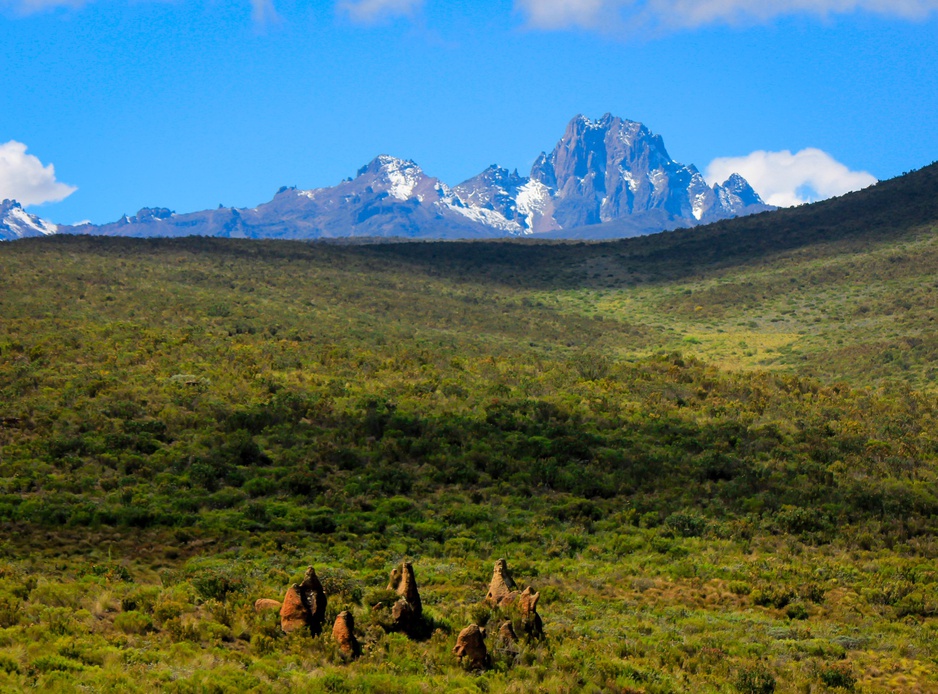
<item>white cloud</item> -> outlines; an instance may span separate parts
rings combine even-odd
[[[251,0],[252,10],[252,18],[256,24],[266,24],[276,21],[280,19],[272,0]]]
[[[26,206],[59,201],[73,193],[78,188],[56,181],[54,168],[52,164],[44,166],[36,156],[26,154],[27,145],[12,140],[4,144],[0,144],[0,199],[14,199]]]
[[[628,28],[688,29],[710,24],[749,24],[765,22],[780,16],[800,14],[824,17],[861,11],[912,19],[921,19],[938,10],[938,0],[515,0],[516,7],[527,19],[530,26],[543,29],[560,29],[575,27],[608,30]]]
[[[876,178],[864,171],[853,171],[823,151],[815,148],[806,148],[794,154],[787,150],[778,152],[756,151],[746,156],[718,158],[709,163],[704,177],[711,183],[724,182],[733,172],[742,175],[767,204],[785,207],[828,198],[864,188],[876,182]]]
[[[405,16],[414,14],[423,4],[423,0],[339,0],[338,8],[350,16],[355,21],[368,23],[392,16]]]
[[[0,0],[0,9],[7,7],[11,9],[16,13],[22,15],[27,15],[60,8],[79,8],[93,0]],[[255,23],[265,25],[280,19],[273,0],[250,0],[252,11],[252,17]]]
[[[8,7],[17,14],[26,15],[62,7],[73,8],[81,7],[85,4],[85,0],[0,0],[0,8]]]
[[[597,25],[601,15],[615,9],[616,3],[605,0],[516,0],[516,5],[527,17],[529,23],[534,27],[546,29],[555,29],[564,28],[569,26],[590,27]]]

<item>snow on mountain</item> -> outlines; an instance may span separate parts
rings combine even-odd
[[[45,236],[58,232],[59,226],[26,212],[19,203],[14,200],[7,199],[0,202],[0,241],[30,237]]]
[[[643,124],[607,114],[595,121],[580,115],[571,120],[562,138],[550,153],[542,153],[533,166],[531,176],[552,190],[553,206],[552,218],[557,228],[568,229],[597,224],[655,211],[663,211],[675,220],[682,219],[691,224],[736,216],[749,206],[760,206],[762,202],[754,192],[744,200],[734,191],[751,190],[741,177],[733,181],[731,190],[723,192],[722,186],[710,187],[695,167],[678,163],[670,157],[660,136],[653,133]],[[544,221],[536,231],[549,231]]]
[[[356,176],[331,187],[308,190],[282,187],[271,201],[248,209],[223,208],[179,215],[164,208],[146,208],[115,223],[98,226],[62,227],[61,231],[110,235],[159,236],[202,235],[261,238],[331,238],[357,236],[426,238],[476,238],[549,234],[554,238],[581,228],[593,229],[608,222],[620,221],[616,228],[635,233],[650,233],[769,209],[741,176],[735,174],[722,184],[709,186],[695,167],[673,162],[661,138],[642,124],[608,115],[594,121],[581,115],[572,119],[552,152],[540,154],[527,177],[495,165],[453,188],[425,173],[415,162],[381,154],[356,172]]]

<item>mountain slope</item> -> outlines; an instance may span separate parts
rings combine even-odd
[[[931,168],[839,200],[715,225],[610,243],[552,243],[518,240],[354,246],[224,238],[146,239],[56,236],[0,245],[0,632],[0,687],[11,691],[83,689],[273,691],[471,689],[569,691],[927,691],[938,678],[934,657],[938,546],[938,286],[938,170]],[[255,599],[280,596],[314,564],[333,610],[352,612],[365,651],[356,661],[343,656],[330,636],[282,635],[276,613],[255,613]],[[518,615],[483,603],[495,558],[506,557],[519,583],[535,588],[548,640],[503,647],[494,628]],[[425,640],[392,633],[386,574],[405,557],[413,562],[433,634]],[[467,673],[451,652],[458,630],[470,620],[487,623],[495,668],[488,674]]]
[[[595,122],[579,115],[570,122],[563,137],[551,153],[542,153],[533,166],[531,177],[553,191],[552,210],[546,222],[534,227],[535,231],[568,230],[641,215],[654,211],[665,212],[671,219],[690,223],[711,221],[767,209],[745,180],[736,174],[721,185],[709,186],[695,167],[678,164],[668,154],[661,137],[652,133],[641,123],[625,120],[607,114]]]
[[[249,209],[225,208],[182,214],[149,208],[105,226],[62,227],[62,232],[145,237],[199,235],[225,237],[300,239],[355,237],[399,237],[433,239],[503,237],[546,234],[550,237],[579,237],[632,236],[769,210],[742,177],[735,175],[722,184],[708,186],[696,168],[672,161],[661,139],[641,124],[606,115],[595,122],[577,115],[551,153],[539,156],[528,178],[494,165],[480,174],[452,188],[423,172],[415,162],[382,155],[360,169],[355,177],[332,187],[309,190],[282,187],[271,201]],[[617,221],[613,227],[593,230],[593,225]]]
[[[58,226],[26,212],[19,203],[14,200],[5,199],[0,204],[0,241],[12,240],[53,234],[58,231]]]

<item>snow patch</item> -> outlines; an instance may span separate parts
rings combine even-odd
[[[509,220],[497,211],[481,207],[472,207],[459,205],[452,203],[444,203],[448,208],[473,221],[494,228],[511,233],[521,233],[525,231],[517,221]]]
[[[28,235],[38,234],[47,235],[55,234],[58,230],[58,226],[33,215],[29,214],[19,206],[11,207],[2,221],[15,235],[21,238]]]
[[[539,181],[532,179],[517,190],[516,203],[518,212],[525,217],[525,226],[528,231],[533,229],[535,218],[539,215],[543,215],[551,196],[550,189]]]
[[[707,208],[707,197],[706,193],[698,193],[694,198],[692,204],[692,214],[697,221],[701,220],[703,215]]]
[[[390,184],[388,191],[390,196],[403,201],[408,200],[412,195],[423,174],[422,170],[413,161],[405,161],[389,156],[383,156],[378,159],[386,182]]]

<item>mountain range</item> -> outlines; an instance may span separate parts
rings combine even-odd
[[[112,223],[100,225],[57,226],[25,212],[16,202],[6,201],[0,215],[0,240],[42,234],[59,233],[153,237],[200,235],[222,237],[304,239],[352,237],[395,237],[437,239],[530,236],[542,238],[593,238],[634,236],[725,219],[773,209],[764,203],[745,179],[735,173],[721,184],[708,185],[696,167],[675,162],[667,152],[662,138],[640,123],[607,114],[595,121],[580,115],[571,120],[555,148],[538,156],[528,177],[495,165],[453,188],[426,173],[414,162],[381,154],[337,186],[308,190],[282,186],[271,201],[252,208],[225,208],[180,214],[165,208],[146,208]]]

